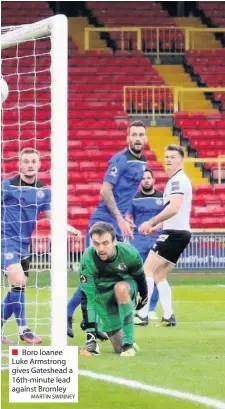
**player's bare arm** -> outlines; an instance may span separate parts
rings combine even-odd
[[[127,214],[124,219],[129,223],[132,229],[135,227],[133,215],[131,214]]]
[[[163,222],[162,222],[160,223],[159,223],[153,227],[152,226],[151,233],[153,234],[157,232],[163,228]]]
[[[68,224],[67,226],[67,230],[69,234],[70,233],[74,235],[76,240],[80,241],[81,239],[81,234],[80,230],[79,230]],[[51,221],[51,210],[48,210],[44,212],[46,218]]]
[[[143,234],[151,234],[155,232],[155,227],[159,224],[160,224],[169,219],[177,214],[178,214],[183,202],[183,195],[181,194],[172,194],[169,201],[169,205],[164,208],[158,215],[148,221],[143,223],[139,228],[139,232]]]
[[[104,201],[105,201],[107,206],[110,211],[114,216],[118,221],[122,216],[116,204],[114,196],[112,189],[113,189],[113,185],[111,183],[107,182],[103,182],[102,187],[100,192]]]
[[[132,239],[133,235],[132,230],[128,222],[124,219],[119,210],[116,204],[112,189],[113,189],[113,185],[111,183],[107,182],[103,182],[103,184],[100,192],[102,196],[102,197],[110,211],[116,219],[123,235],[125,239],[129,239],[131,237]]]

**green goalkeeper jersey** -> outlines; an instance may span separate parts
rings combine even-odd
[[[132,246],[128,244],[119,242],[115,248],[115,255],[110,259],[106,261],[102,261],[98,256],[93,247],[89,247],[83,254],[80,266],[80,276],[82,300],[81,305],[86,328],[90,330],[93,330],[95,326],[95,315],[100,305],[105,307],[107,312],[107,306],[110,302],[109,297],[113,293],[115,284],[121,281],[128,281],[133,280],[136,282],[137,288],[141,296],[147,296],[147,287],[142,260],[137,250]]]

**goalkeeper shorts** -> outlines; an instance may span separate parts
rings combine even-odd
[[[122,326],[119,313],[118,304],[115,294],[114,289],[105,293],[97,294],[96,297],[96,311],[98,315],[98,331],[108,332],[117,330],[121,328]],[[137,289],[137,284],[135,280],[131,279],[125,281],[130,285],[130,293],[131,299],[133,303],[134,309],[136,305]]]

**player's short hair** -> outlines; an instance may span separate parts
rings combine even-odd
[[[153,171],[149,168],[146,168],[144,172],[149,172],[151,175],[154,180],[154,175]]]
[[[40,152],[38,150],[34,148],[31,148],[27,147],[29,148],[25,148],[20,152],[19,156],[20,160],[21,158],[24,154],[33,154],[33,153],[37,154],[40,159]]]
[[[96,234],[100,236],[104,234],[105,233],[110,233],[113,241],[116,237],[116,233],[114,228],[112,224],[105,222],[97,222],[91,227],[89,232],[91,237],[95,234]]]
[[[182,147],[178,145],[174,144],[170,144],[165,147],[165,151],[177,151],[183,159],[184,157],[184,151]]]
[[[138,120],[131,122],[129,125],[127,130],[128,134],[129,134],[131,127],[135,126],[136,127],[144,127],[146,130],[146,125],[141,121],[139,120]]]

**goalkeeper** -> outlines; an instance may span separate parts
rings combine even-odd
[[[81,305],[87,338],[85,346],[80,353],[86,356],[99,354],[99,349],[96,341],[95,324],[95,313],[97,312],[99,329],[107,333],[115,351],[122,356],[134,356],[136,352],[136,345],[134,342],[134,311],[136,303],[137,294],[139,293],[140,299],[136,307],[137,310],[141,309],[147,302],[147,286],[142,261],[136,249],[128,244],[116,241],[116,232],[111,224],[104,222],[97,222],[90,228],[90,234],[93,244],[84,253],[81,261],[80,270],[81,294]]]
[[[51,190],[36,178],[41,164],[39,151],[32,148],[26,148],[19,154],[19,173],[17,176],[3,180],[1,191],[1,268],[8,277],[9,284],[11,288],[1,305],[1,329],[14,312],[19,331],[20,339],[30,344],[38,344],[42,342],[41,338],[37,336],[28,328],[25,313],[25,287],[28,275],[30,258],[30,249],[31,237],[40,213],[44,212],[46,218],[51,219]],[[80,238],[80,232],[72,227],[68,225],[68,231],[76,236],[79,241]],[[10,344],[13,342],[2,335],[1,340],[3,344]]]

